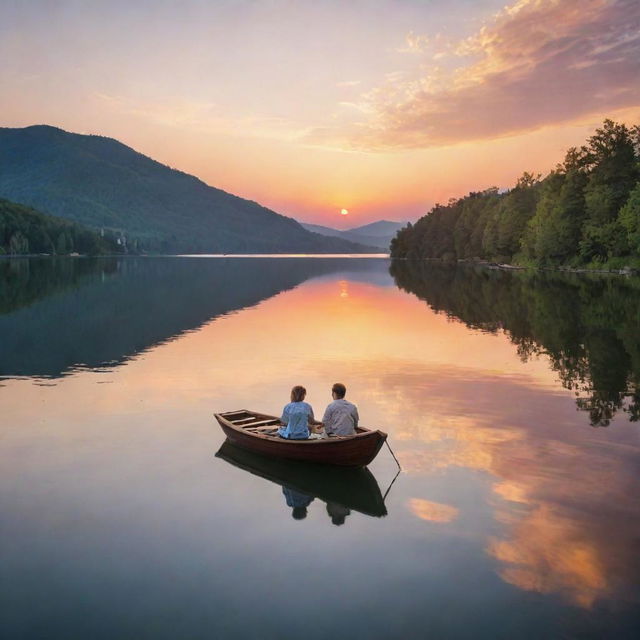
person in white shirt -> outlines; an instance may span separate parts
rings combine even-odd
[[[346,388],[344,384],[340,383],[335,383],[332,388],[332,393],[333,401],[327,407],[322,420],[326,435],[335,435],[342,436],[355,434],[359,419],[357,407],[352,403],[344,399],[346,392]]]

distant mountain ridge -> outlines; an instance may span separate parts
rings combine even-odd
[[[342,231],[333,228],[320,225],[302,223],[302,226],[309,231],[345,240],[373,246],[388,251],[391,240],[396,234],[398,230],[406,226],[407,222],[400,222],[381,220],[369,224]]]
[[[258,204],[210,186],[193,176],[161,164],[111,138],[71,133],[46,125],[36,125],[20,129],[0,128],[0,197],[95,228],[119,231],[126,235],[130,247],[154,252],[223,253],[299,252],[304,253],[362,253],[373,249],[339,238],[331,238],[310,232],[293,219],[281,215]]]

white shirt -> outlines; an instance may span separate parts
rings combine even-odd
[[[344,399],[337,399],[328,405],[323,418],[326,434],[345,435],[353,435],[358,424],[359,417],[356,405]]]

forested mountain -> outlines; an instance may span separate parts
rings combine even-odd
[[[376,222],[342,231],[329,227],[318,225],[303,223],[303,227],[310,231],[324,235],[341,238],[350,241],[388,251],[391,240],[395,235],[398,230],[405,226],[406,223],[402,223],[382,220]]]
[[[33,209],[0,198],[0,255],[6,254],[13,255],[42,253],[60,255],[66,255],[74,252],[91,255],[123,253],[126,249],[123,238],[112,232],[99,233],[81,225],[56,217],[43,214]]]
[[[195,177],[163,165],[110,138],[69,133],[53,127],[40,125],[20,129],[0,128],[0,196],[97,229],[105,229],[124,234],[131,249],[168,252],[224,252],[364,252],[367,248],[336,238],[329,238],[308,232],[295,220],[280,215],[254,202],[246,200],[207,185]]]
[[[638,264],[640,260],[640,126],[629,127],[607,119],[583,147],[569,149],[563,163],[544,178],[525,172],[511,190],[504,193],[493,187],[435,207],[417,222],[400,231],[391,243],[391,257],[430,258],[447,260],[476,258],[523,264],[552,265],[617,264]]]

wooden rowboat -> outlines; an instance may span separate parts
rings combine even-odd
[[[384,517],[387,513],[385,503],[378,484],[372,473],[367,468],[339,467],[268,457],[240,448],[225,440],[215,456],[236,467],[288,489],[292,489],[319,499],[328,504],[339,504],[349,509],[374,517]]]
[[[387,434],[378,430],[371,430],[358,426],[356,434],[348,436],[332,436],[323,439],[293,440],[282,438],[274,433],[282,424],[279,418],[243,409],[214,415],[228,439],[237,446],[269,456],[323,464],[360,467],[365,466],[373,460],[386,440]]]

